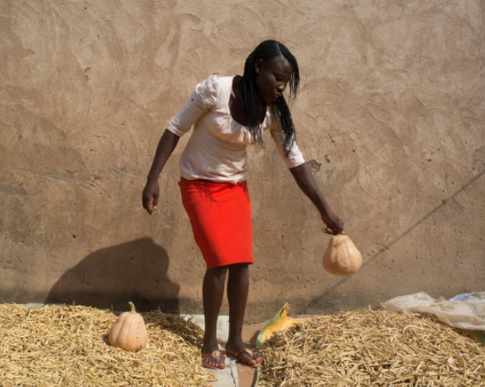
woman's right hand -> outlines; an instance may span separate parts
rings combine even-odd
[[[148,179],[148,180],[142,194],[142,199],[143,207],[147,210],[150,215],[157,209],[158,200],[159,196],[159,186],[157,180],[152,180]]]

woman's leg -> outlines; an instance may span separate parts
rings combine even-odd
[[[223,296],[225,279],[227,268],[228,267],[225,266],[207,269],[204,279],[203,286],[203,301],[205,320],[205,328],[204,341],[202,349],[202,354],[209,354],[219,349],[217,339],[217,322]],[[215,366],[224,366],[225,356],[221,356],[219,365],[216,359],[209,357],[205,357],[204,360]]]
[[[242,331],[247,300],[249,287],[249,265],[245,263],[228,265],[229,271],[229,275],[227,288],[229,307],[229,337],[226,346],[227,353],[233,354],[240,350],[247,348],[242,339]],[[247,353],[241,353],[239,356],[242,361],[249,364],[255,364],[257,359],[261,356],[255,354],[253,360]]]

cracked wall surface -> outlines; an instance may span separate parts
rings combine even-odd
[[[64,302],[125,309],[131,300],[142,309],[160,308],[166,312],[201,313],[201,289],[205,265],[192,236],[190,224],[180,200],[178,159],[189,137],[183,137],[161,176],[159,210],[151,217],[141,208],[141,193],[159,139],[170,118],[177,112],[197,83],[214,73],[225,75],[242,74],[245,58],[262,39],[275,38],[287,45],[299,61],[302,83],[298,97],[291,106],[299,145],[332,209],[345,221],[345,229],[363,255],[363,268],[351,277],[333,277],[324,271],[320,260],[330,237],[322,235],[320,215],[298,188],[267,135],[263,149],[250,148],[248,184],[252,200],[255,263],[252,267],[247,319],[259,322],[273,315],[287,301],[296,313],[320,313],[374,306],[394,296],[424,291],[435,297],[484,290],[485,173],[485,52],[484,3],[480,1],[308,1],[192,1],[156,0],[107,2],[46,0],[35,1],[7,0],[0,4],[0,302]]]

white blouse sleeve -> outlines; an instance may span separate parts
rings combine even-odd
[[[292,147],[287,158],[285,155],[283,146],[284,142],[284,133],[283,129],[279,120],[273,123],[270,128],[271,135],[275,143],[276,147],[287,167],[291,169],[300,165],[305,162],[302,154],[295,141]]]
[[[192,93],[178,113],[170,120],[167,129],[178,136],[182,136],[189,131],[192,126],[199,118],[213,107],[216,102],[218,97],[219,84],[218,75],[211,75],[210,77],[197,85],[195,91]]]

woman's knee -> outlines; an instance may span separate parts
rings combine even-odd
[[[233,264],[228,266],[229,272],[235,274],[239,273],[243,273],[248,272],[249,268],[249,264],[247,263],[239,263],[237,264]]]
[[[228,267],[226,266],[222,266],[220,267],[216,267],[207,269],[206,273],[206,277],[207,276],[219,279],[224,279],[226,275]]]

